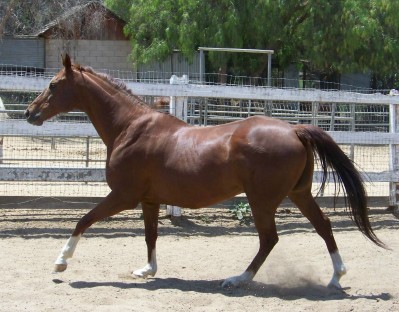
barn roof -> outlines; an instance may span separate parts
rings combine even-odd
[[[56,37],[66,39],[105,39],[103,38],[88,38],[89,36],[84,34],[88,26],[92,22],[95,15],[100,16],[105,23],[94,25],[97,29],[97,31],[101,31],[102,28],[109,31],[111,26],[111,30],[117,38],[104,38],[107,39],[127,39],[123,32],[123,28],[126,24],[126,22],[98,1],[92,1],[82,5],[74,6],[59,17],[46,25],[39,31],[35,35],[39,37],[50,38]]]

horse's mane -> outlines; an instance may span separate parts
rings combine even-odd
[[[79,64],[74,64],[73,67],[77,70],[81,72],[86,72],[91,74],[109,83],[116,89],[120,91],[128,97],[133,100],[134,100],[134,104],[138,104],[147,109],[161,109],[165,106],[169,105],[169,102],[163,99],[157,100],[152,107],[141,98],[132,92],[128,87],[122,80],[118,79],[106,74],[102,73],[95,72],[91,67],[87,66],[83,66]],[[168,115],[170,114],[168,112],[161,111],[160,113]]]
[[[109,75],[102,73],[95,72],[91,67],[87,66],[83,66],[79,64],[74,64],[74,67],[78,70],[82,72],[86,72],[91,74],[97,77],[110,83],[112,86],[121,91],[130,97],[131,97],[137,100],[142,104],[146,104],[143,100],[132,92],[122,80],[112,77]]]

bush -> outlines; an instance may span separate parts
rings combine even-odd
[[[239,220],[241,226],[242,225],[248,225],[251,223],[252,219],[252,214],[250,206],[248,203],[242,203],[241,201],[241,203],[234,205],[234,207],[229,208],[230,213],[233,215],[233,218]]]

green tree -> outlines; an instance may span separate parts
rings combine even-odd
[[[362,71],[381,71],[388,72],[398,65],[399,58],[398,49],[399,11],[399,3],[395,1],[383,0],[373,0],[369,1],[357,0],[308,0],[307,5],[307,20],[296,31],[292,39],[296,41],[298,49],[302,51],[302,57],[309,60],[315,68],[325,72]]]
[[[245,48],[274,49],[277,62],[282,67],[294,62],[301,63],[304,59],[311,69],[329,75],[351,71],[372,71],[387,74],[399,65],[398,35],[399,29],[399,1],[383,0],[306,0],[302,1],[292,0],[160,0],[105,0],[106,5],[127,20],[126,32],[131,38],[133,60],[140,63],[163,59],[174,49],[179,49],[189,59],[199,46]],[[222,53],[209,53],[209,60],[214,69],[228,67],[236,73],[261,74],[266,66],[266,56]]]
[[[274,42],[276,32],[268,30],[275,28],[273,21],[277,14],[273,14],[274,7],[263,1],[221,0],[217,1],[211,0],[182,0],[178,1],[166,0],[155,0],[151,1],[137,0],[128,1],[124,0],[106,0],[105,2],[108,7],[116,12],[121,11],[126,12],[128,8],[130,13],[125,31],[130,36],[132,45],[132,59],[139,63],[145,63],[154,60],[160,60],[166,57],[174,49],[179,49],[190,60],[194,52],[200,46],[268,49],[273,43],[277,46],[279,42]],[[267,63],[267,56],[254,56],[225,53],[209,53],[210,64],[216,69],[221,68],[224,72],[229,64],[239,71],[245,68],[250,71],[265,67]]]

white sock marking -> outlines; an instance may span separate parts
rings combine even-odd
[[[135,270],[133,273],[135,276],[145,278],[148,276],[153,276],[156,274],[157,270],[156,250],[154,249],[151,254],[150,260],[148,264],[143,268],[138,270]]]
[[[330,287],[334,287],[339,289],[342,288],[339,282],[340,278],[344,275],[346,274],[346,269],[338,250],[335,252],[330,254],[333,265],[334,271],[333,276],[328,286]]]
[[[249,271],[246,271],[241,274],[241,275],[228,278],[222,283],[222,287],[234,286],[234,287],[248,283],[252,281],[254,277],[254,275],[253,273]]]
[[[81,235],[77,235],[79,236],[71,236],[63,248],[55,263],[56,264],[62,264],[66,265],[67,263],[66,259],[70,258],[72,257],[77,245],[79,240],[81,237]]]

